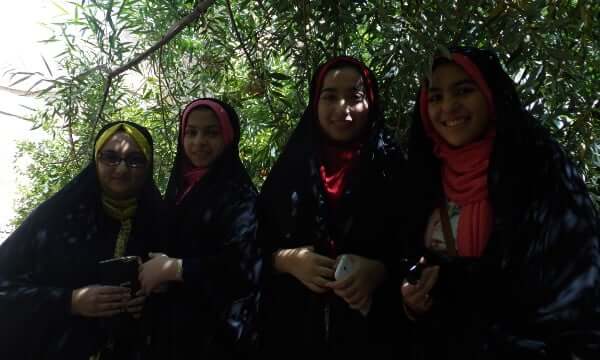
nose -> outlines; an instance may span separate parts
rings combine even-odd
[[[444,96],[443,100],[442,101],[442,110],[443,112],[448,113],[455,111],[458,107],[458,102],[456,98],[452,96]]]
[[[193,144],[197,146],[205,145],[207,141],[207,137],[201,134],[199,134],[195,136],[193,140]]]
[[[350,102],[345,99],[341,99],[339,103],[338,109],[341,113],[342,114],[345,121],[352,121],[351,112],[351,106]]]
[[[121,159],[115,168],[115,172],[121,173],[126,172],[127,172],[127,167],[124,159]]]

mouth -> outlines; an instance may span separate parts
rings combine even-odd
[[[461,117],[458,117],[446,120],[441,122],[442,125],[446,127],[451,128],[460,126],[464,124],[468,121],[468,118],[465,116]]]

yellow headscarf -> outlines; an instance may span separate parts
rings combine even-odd
[[[136,212],[137,208],[137,199],[116,200],[109,197],[105,194],[102,194],[102,201],[104,209],[109,216],[121,222],[121,227],[118,234],[114,253],[114,257],[119,257],[124,256],[127,244],[132,228],[132,219]],[[95,145],[95,157],[96,159],[101,149],[114,134],[119,131],[123,131],[131,137],[141,150],[147,161],[152,161],[152,149],[146,137],[136,128],[126,123],[118,123],[104,131],[98,139]]]
[[[140,148],[143,154],[147,161],[152,161],[152,149],[149,142],[146,138],[139,130],[132,126],[128,124],[124,123],[118,123],[104,131],[98,139],[95,145],[95,157],[97,157],[99,153],[102,148],[111,137],[117,132],[121,130],[128,134]]]

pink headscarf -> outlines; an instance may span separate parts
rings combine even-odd
[[[487,243],[492,227],[492,210],[488,195],[487,176],[490,157],[495,137],[495,127],[490,128],[481,140],[456,148],[449,146],[445,140],[433,129],[428,111],[428,93],[427,86],[422,86],[420,94],[420,114],[426,134],[432,139],[434,146],[433,151],[435,156],[442,161],[442,180],[444,191],[449,200],[459,205],[461,208],[456,241],[459,256],[481,256]],[[452,53],[450,60],[461,67],[473,80],[486,99],[491,119],[495,119],[495,111],[492,93],[482,74],[475,64],[465,55],[458,53]]]
[[[185,135],[185,131],[190,113],[195,110],[204,107],[208,108],[217,116],[224,142],[226,146],[233,142],[233,131],[228,113],[218,102],[208,99],[197,99],[188,104],[185,108],[181,117],[180,132],[180,141],[183,145]],[[180,203],[194,186],[195,184],[199,182],[208,171],[208,167],[195,167],[188,158],[184,150],[184,156],[182,164],[183,182],[182,191],[177,195],[176,204]]]

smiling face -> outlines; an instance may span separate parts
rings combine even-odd
[[[364,81],[360,73],[354,67],[345,67],[331,70],[325,75],[318,100],[318,117],[320,126],[324,133],[332,140],[340,142],[349,142],[357,139],[368,124],[369,105],[366,95]]]
[[[225,143],[219,121],[217,117],[213,111],[207,108],[202,108],[191,111],[187,119],[186,127],[184,131],[183,145],[186,156],[194,166],[203,168],[210,167],[217,158],[223,151],[225,147]]]
[[[478,140],[483,137],[490,125],[489,107],[485,97],[476,84],[465,72],[462,68],[454,63],[445,63],[435,67],[428,92],[428,115],[434,129],[448,144],[454,147],[460,147]]]
[[[99,155],[96,161],[96,166],[99,182],[102,189],[109,197],[119,200],[126,199],[136,196],[142,188],[145,181],[148,166],[141,150],[132,138],[126,133],[119,131],[112,136],[99,151]],[[134,165],[137,167],[127,166],[127,162]],[[113,162],[118,158],[118,163]]]

